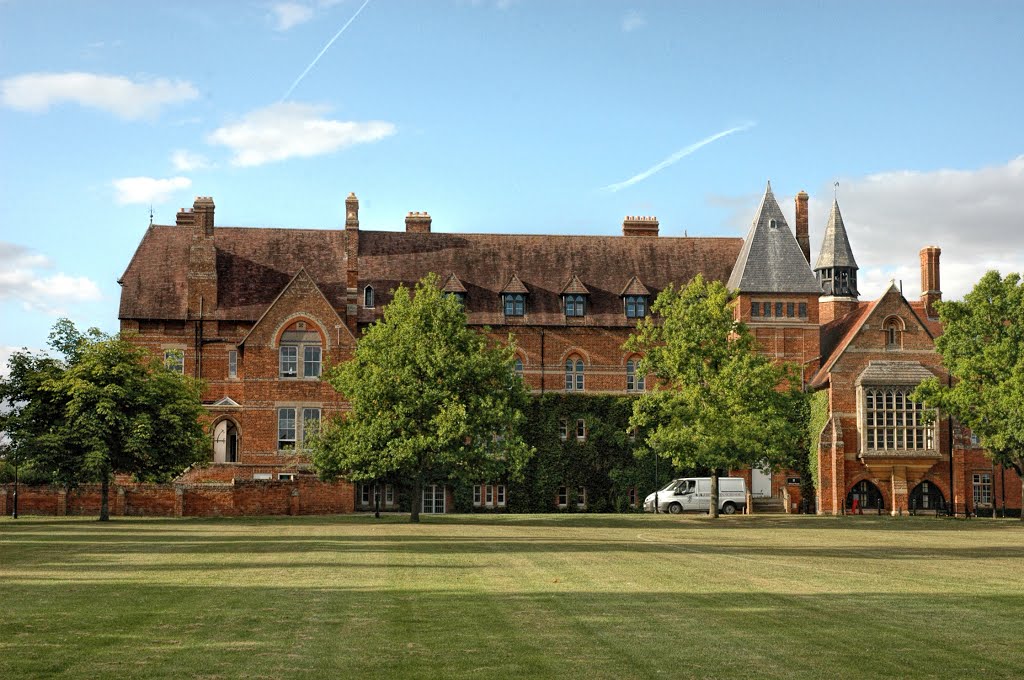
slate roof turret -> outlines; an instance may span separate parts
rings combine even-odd
[[[761,293],[806,293],[821,294],[821,289],[809,267],[798,242],[790,229],[774,196],[769,182],[760,206],[754,218],[728,282],[728,288],[742,292]]]
[[[834,200],[823,239],[821,250],[815,266],[815,270],[838,267],[846,267],[858,269],[849,241],[837,200]]]

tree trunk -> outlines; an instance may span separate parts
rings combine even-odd
[[[109,472],[104,471],[102,476],[101,485],[101,503],[99,521],[109,521],[110,517],[109,512],[109,488],[110,476]]]
[[[413,495],[410,519],[410,523],[420,523],[420,509],[422,502],[423,485],[422,480],[422,472],[418,471],[414,477],[413,484]]]
[[[718,474],[717,470],[713,470],[711,477],[710,499],[709,510],[709,517],[716,518],[719,516],[719,502],[718,504],[719,495]]]

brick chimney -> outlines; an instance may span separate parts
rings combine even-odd
[[[183,227],[192,227],[195,223],[195,214],[191,208],[180,208],[176,215],[176,226]]]
[[[431,225],[432,219],[428,212],[409,212],[405,218],[406,232],[411,233],[431,233]]]
[[[358,268],[359,242],[359,202],[354,192],[351,192],[345,200],[345,235],[347,268],[346,275],[346,297],[345,322],[351,332],[356,333],[357,326],[359,273]]]
[[[191,234],[187,280],[188,284],[189,314],[191,318],[199,318],[200,312],[205,319],[217,306],[217,288],[216,253],[214,233],[215,223],[215,205],[212,197],[196,197],[192,211],[179,211],[176,223],[180,226],[188,226],[193,230]]]
[[[810,264],[809,218],[808,215],[808,203],[809,197],[807,193],[801,190],[795,197],[795,210],[796,238],[804,255],[806,261]]]
[[[936,246],[927,246],[920,251],[921,281],[921,299],[924,304],[927,317],[932,318],[937,318],[937,314],[934,308],[934,303],[941,300],[940,271],[940,259],[941,249]]]
[[[623,235],[634,237],[640,236],[657,237],[659,233],[659,222],[656,216],[626,216],[623,221]]]

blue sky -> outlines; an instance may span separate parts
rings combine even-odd
[[[77,2],[0,0],[0,360],[14,347],[41,347],[56,316],[116,331],[119,278],[146,228],[151,202],[157,223],[173,223],[175,211],[198,195],[214,196],[219,225],[339,228],[346,193],[358,193],[363,229],[401,229],[406,211],[428,210],[438,231],[619,234],[624,215],[658,215],[663,235],[743,235],[769,178],[788,216],[797,190],[811,193],[812,248],[824,230],[834,182],[859,265],[864,298],[876,297],[890,278],[902,279],[909,297],[919,290],[917,250],[926,244],[942,246],[943,287],[947,297],[960,296],[985,270],[1024,271],[1024,130],[1024,2],[652,2],[493,0],[299,0],[255,2]],[[314,64],[325,45],[352,21]]]

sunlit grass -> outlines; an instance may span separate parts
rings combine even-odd
[[[1024,677],[1024,648],[1018,638],[1024,614],[1024,531],[1016,521],[924,518],[732,517],[713,522],[701,517],[551,515],[426,517],[421,525],[408,525],[403,517],[316,517],[207,520],[118,519],[106,525],[85,519],[29,518],[0,520],[0,677],[348,677],[851,677]]]

